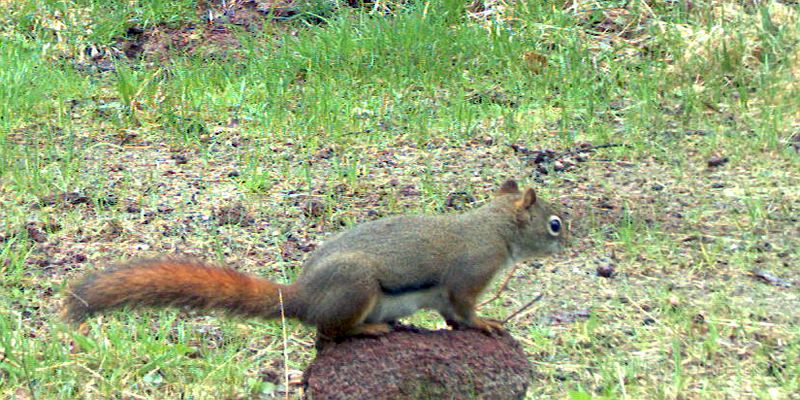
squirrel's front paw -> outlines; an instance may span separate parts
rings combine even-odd
[[[475,317],[471,323],[471,327],[478,329],[489,335],[502,335],[505,331],[504,327],[500,321],[485,318]]]
[[[478,317],[473,317],[467,322],[452,320],[446,320],[446,323],[453,329],[459,330],[468,329],[477,329],[488,335],[501,335],[505,333],[505,330],[502,323],[499,321],[491,319]]]

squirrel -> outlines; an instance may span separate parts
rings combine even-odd
[[[390,332],[397,320],[421,309],[435,309],[453,329],[475,328],[490,334],[503,333],[502,324],[498,321],[477,317],[475,309],[477,299],[499,269],[530,258],[560,251],[567,237],[566,225],[531,188],[521,191],[514,180],[502,184],[496,196],[485,205],[461,214],[395,216],[364,223],[333,236],[310,255],[293,284],[284,285],[226,268],[211,266],[190,260],[158,259],[138,262],[88,275],[69,288],[65,301],[65,317],[71,324],[81,324],[91,314],[124,306],[181,306],[199,309],[219,309],[231,314],[267,318],[292,317],[317,328],[317,348],[330,341],[358,335],[376,336]]]

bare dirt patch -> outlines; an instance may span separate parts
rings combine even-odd
[[[279,0],[267,2],[250,0],[219,3],[219,5],[198,2],[198,22],[192,22],[180,25],[162,24],[147,28],[135,27],[129,28],[125,38],[120,39],[118,44],[128,58],[146,57],[159,59],[168,57],[174,52],[222,58],[237,54],[243,44],[241,35],[260,32],[268,21],[285,19],[297,14],[297,8],[292,0]]]

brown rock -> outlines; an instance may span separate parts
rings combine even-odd
[[[717,155],[710,157],[707,162],[709,168],[710,167],[717,167],[727,163],[729,160],[729,158],[718,155]]]
[[[447,330],[429,331],[406,327],[398,327],[393,333],[375,338],[351,338],[335,345],[330,345],[320,352],[303,375],[306,399],[435,399],[439,398],[456,399],[523,399],[532,378],[532,368],[519,344],[508,334],[493,338],[475,330]]]
[[[614,275],[615,271],[614,272],[614,267],[611,265],[605,264],[607,265],[602,265],[598,266],[596,270],[597,276],[603,277],[606,278],[610,278]]]

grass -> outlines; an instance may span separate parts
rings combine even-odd
[[[29,1],[5,2],[0,36],[0,396],[22,398],[168,398],[267,397],[285,392],[283,357],[285,350],[293,380],[313,358],[312,330],[288,321],[288,347],[283,348],[280,322],[236,319],[171,311],[124,311],[93,319],[85,337],[64,325],[58,316],[63,285],[82,274],[130,258],[179,253],[223,263],[282,282],[292,281],[309,248],[328,234],[359,222],[397,213],[455,212],[454,198],[474,196],[480,204],[504,178],[516,177],[564,208],[573,229],[573,246],[564,254],[521,267],[503,297],[483,309],[482,314],[503,318],[542,291],[545,299],[507,324],[535,365],[530,398],[732,398],[791,399],[800,394],[798,284],[800,189],[800,157],[792,145],[800,140],[798,6],[726,1],[578,3],[570,8],[552,1],[492,2],[483,13],[453,1],[383,3],[357,10],[324,2],[301,3],[294,16],[272,20],[259,29],[230,28],[238,47],[194,38],[209,34],[192,1]],[[189,24],[196,24],[184,51],[161,52],[135,59],[116,57],[131,26],[162,33]],[[240,203],[253,223],[221,222],[220,211]],[[773,286],[750,277],[756,267],[794,283],[790,288]],[[568,151],[583,142],[619,145],[587,153],[583,162]],[[442,325],[432,313],[420,313],[409,320],[429,328]],[[558,162],[535,163],[533,150],[552,149]],[[595,268],[611,264],[617,273],[610,279],[596,277]],[[706,164],[713,155],[729,158],[717,168]],[[90,48],[108,55],[93,59]]]

